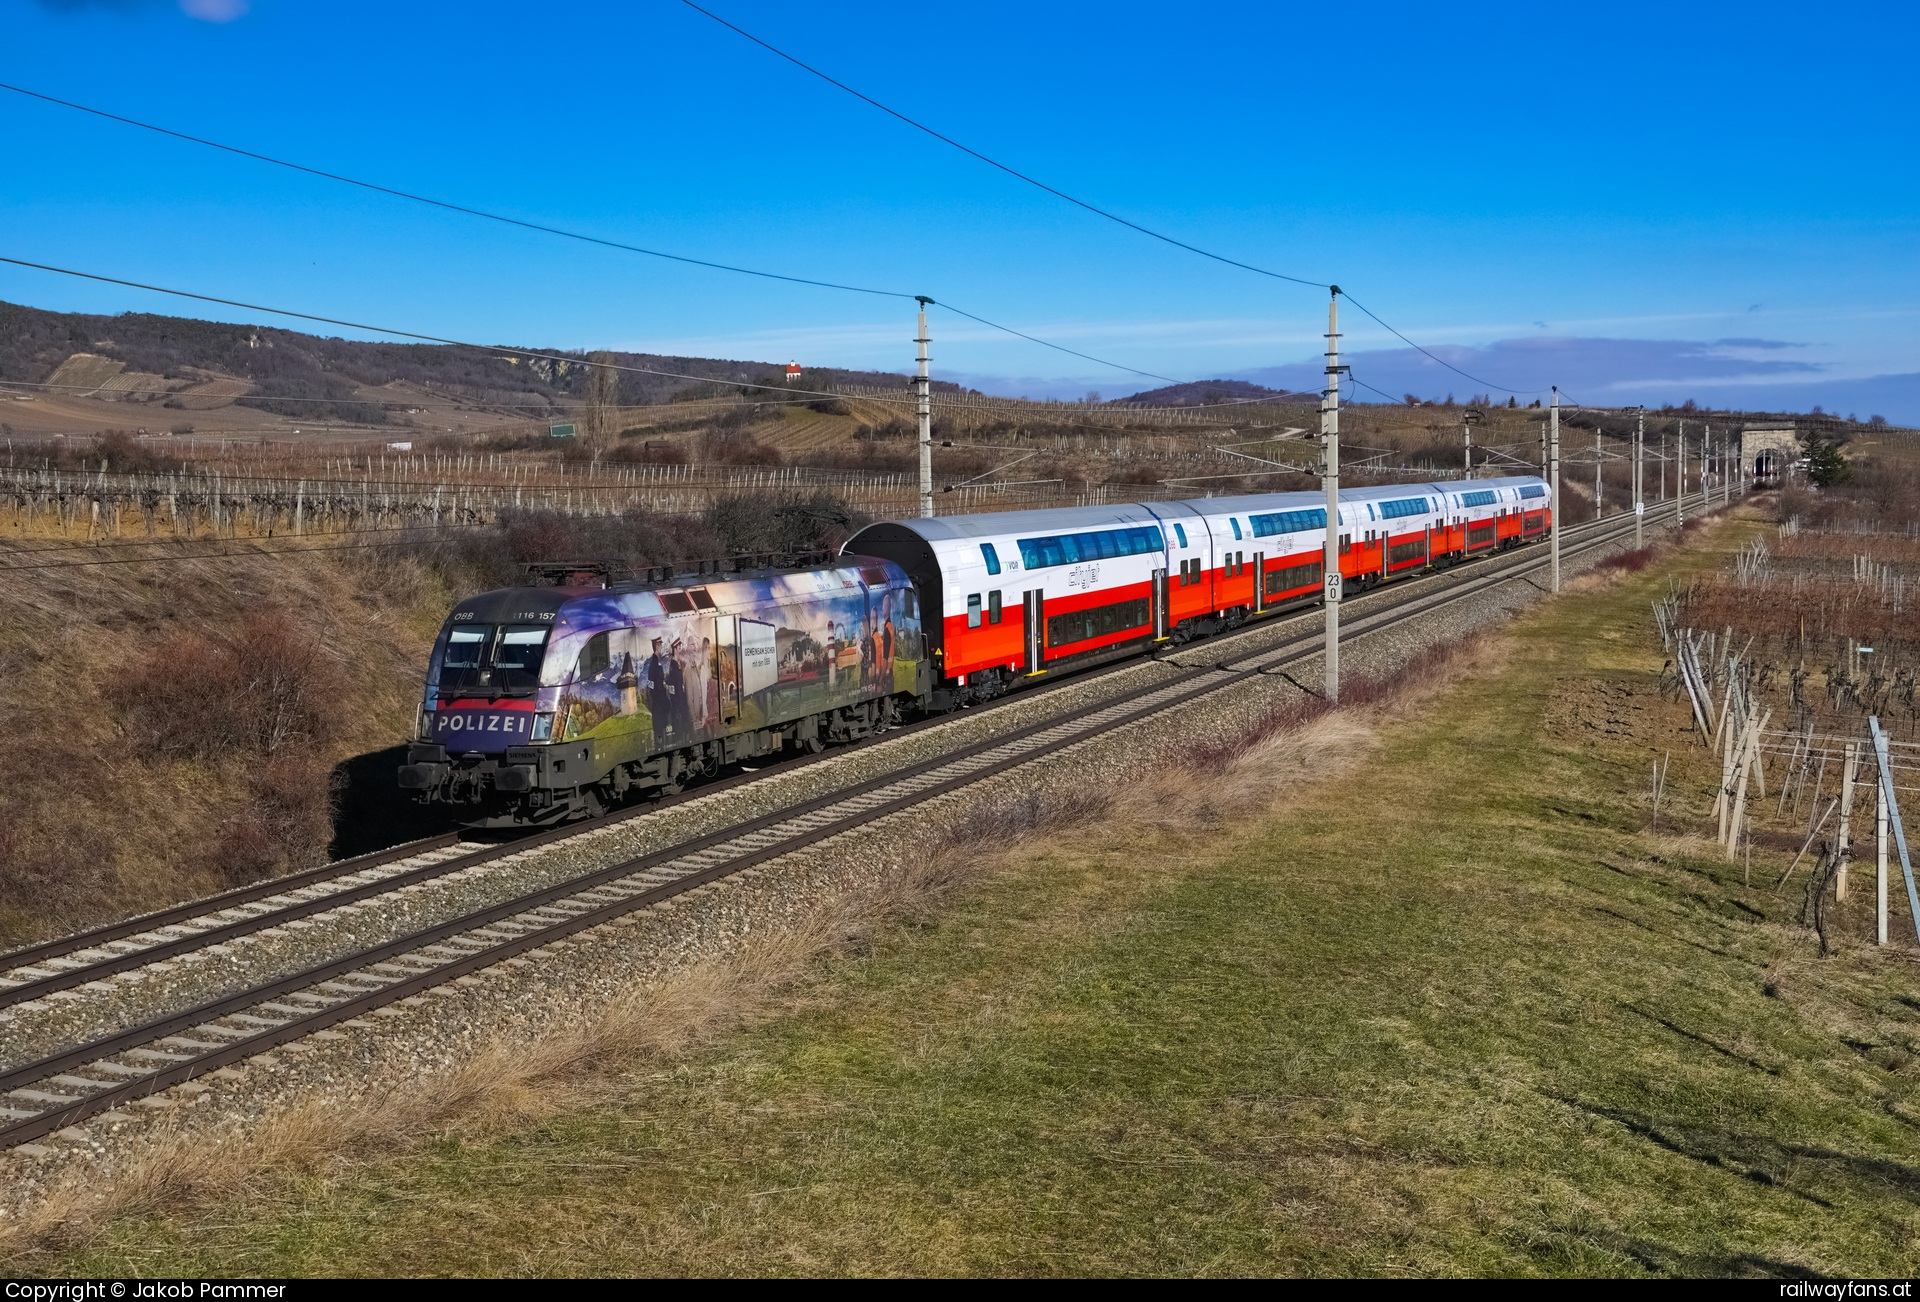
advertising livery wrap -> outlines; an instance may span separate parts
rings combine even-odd
[[[920,691],[924,648],[916,594],[901,570],[884,561],[849,558],[837,568],[682,579],[674,586],[519,588],[486,593],[463,604],[448,620],[434,647],[417,743],[400,783],[433,798],[492,804],[505,795],[516,809],[482,811],[480,822],[513,824],[581,812],[545,793],[606,781],[621,792],[635,782],[669,786],[688,760],[706,767],[780,744],[758,734]]]

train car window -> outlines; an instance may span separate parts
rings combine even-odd
[[[1384,518],[1392,519],[1429,513],[1432,508],[1428,498],[1421,497],[1385,501],[1379,504],[1380,513]]]
[[[705,610],[712,610],[717,607],[706,589],[694,589],[689,591],[687,595],[695,608]],[[880,578],[868,580],[872,582],[884,582],[884,572],[874,571]]]
[[[1260,537],[1322,529],[1326,523],[1326,513],[1324,507],[1314,509],[1250,516],[1250,522],[1255,536]]]
[[[967,628],[980,628],[982,621],[982,599],[980,594],[970,594],[967,598]]]
[[[1237,517],[1230,517],[1229,522],[1232,528],[1233,535],[1236,540],[1242,539],[1242,531]]]
[[[1323,568],[1321,560],[1316,559],[1310,562],[1296,564],[1268,571],[1265,577],[1266,596],[1274,596],[1297,588],[1316,587],[1321,583]]]
[[[996,576],[1001,573],[1001,569],[995,546],[990,543],[982,543],[980,548],[987,571],[989,575]]]
[[[994,625],[1001,624],[1003,607],[1001,590],[992,590],[988,595],[988,602],[987,623]]]
[[[1182,524],[1175,522],[1174,527],[1175,532],[1179,545],[1183,550],[1189,546],[1186,533]]]
[[[1050,617],[1046,621],[1047,646],[1062,646],[1113,634],[1144,628],[1151,621],[1151,605],[1145,597]]]
[[[590,680],[605,672],[610,666],[609,634],[603,632],[593,635],[582,650],[577,663],[576,676],[580,681]]]
[[[1029,570],[1109,558],[1164,551],[1163,535],[1157,527],[1149,526],[1018,540],[1022,564]]]
[[[1494,505],[1498,502],[1498,495],[1494,490],[1470,492],[1460,495],[1459,500],[1464,507],[1476,507]]]
[[[917,594],[913,589],[908,589],[903,593],[904,601],[904,609],[906,616],[917,619],[919,615],[917,599]]]
[[[1546,497],[1548,492],[1546,487],[1539,485],[1528,485],[1520,488],[1519,492],[1520,498],[1527,499]]]
[[[1366,504],[1369,514],[1369,519],[1377,521],[1378,517],[1373,504],[1370,502]]]
[[[693,609],[693,602],[685,592],[675,591],[658,593],[659,599],[664,610],[669,613],[684,613]]]

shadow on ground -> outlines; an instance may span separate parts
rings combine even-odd
[[[397,786],[397,769],[405,760],[405,743],[385,749],[356,756],[336,765],[332,775],[334,794],[333,838],[328,849],[330,857],[336,859],[369,853],[402,843],[455,830],[455,823],[446,810],[421,806]]]

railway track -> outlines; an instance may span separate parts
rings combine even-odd
[[[1316,620],[1284,616],[1235,631],[1160,661],[1175,672],[1147,688],[1063,717],[1044,718],[893,771],[577,876],[187,1008],[159,1015],[0,1072],[0,1147],[19,1145],[284,1044],[298,1040],[728,876],[864,826],[1266,673],[1309,659],[1321,649]],[[16,1004],[349,904],[607,825],[605,818],[581,828],[556,829],[503,845],[464,850],[453,836],[420,842],[21,951],[0,1002]],[[1403,622],[1548,566],[1544,549],[1522,549],[1434,576],[1453,582],[1402,583],[1375,592],[1344,634],[1353,638]],[[1562,555],[1572,559],[1613,544],[1633,528],[1630,516],[1568,531]],[[1289,628],[1281,640],[1233,660],[1213,654],[1251,633]],[[845,747],[778,768],[779,773],[848,753]],[[658,811],[657,804],[615,814],[614,820]],[[723,784],[711,784],[676,800],[707,795]],[[940,725],[935,718],[888,735]],[[1020,693],[1006,703],[1034,700],[1036,693]],[[1184,659],[1203,651],[1211,657],[1200,664]]]

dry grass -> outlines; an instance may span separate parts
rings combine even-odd
[[[366,584],[356,570],[329,558],[280,557],[213,563],[107,566],[23,571],[9,576],[9,619],[0,632],[0,727],[33,742],[33,763],[19,765],[0,791],[0,942],[21,941],[191,898],[243,877],[318,862],[332,839],[329,790],[332,768],[354,755],[382,750],[409,731],[422,664],[450,595],[442,583],[410,561],[396,560],[391,589]]]

